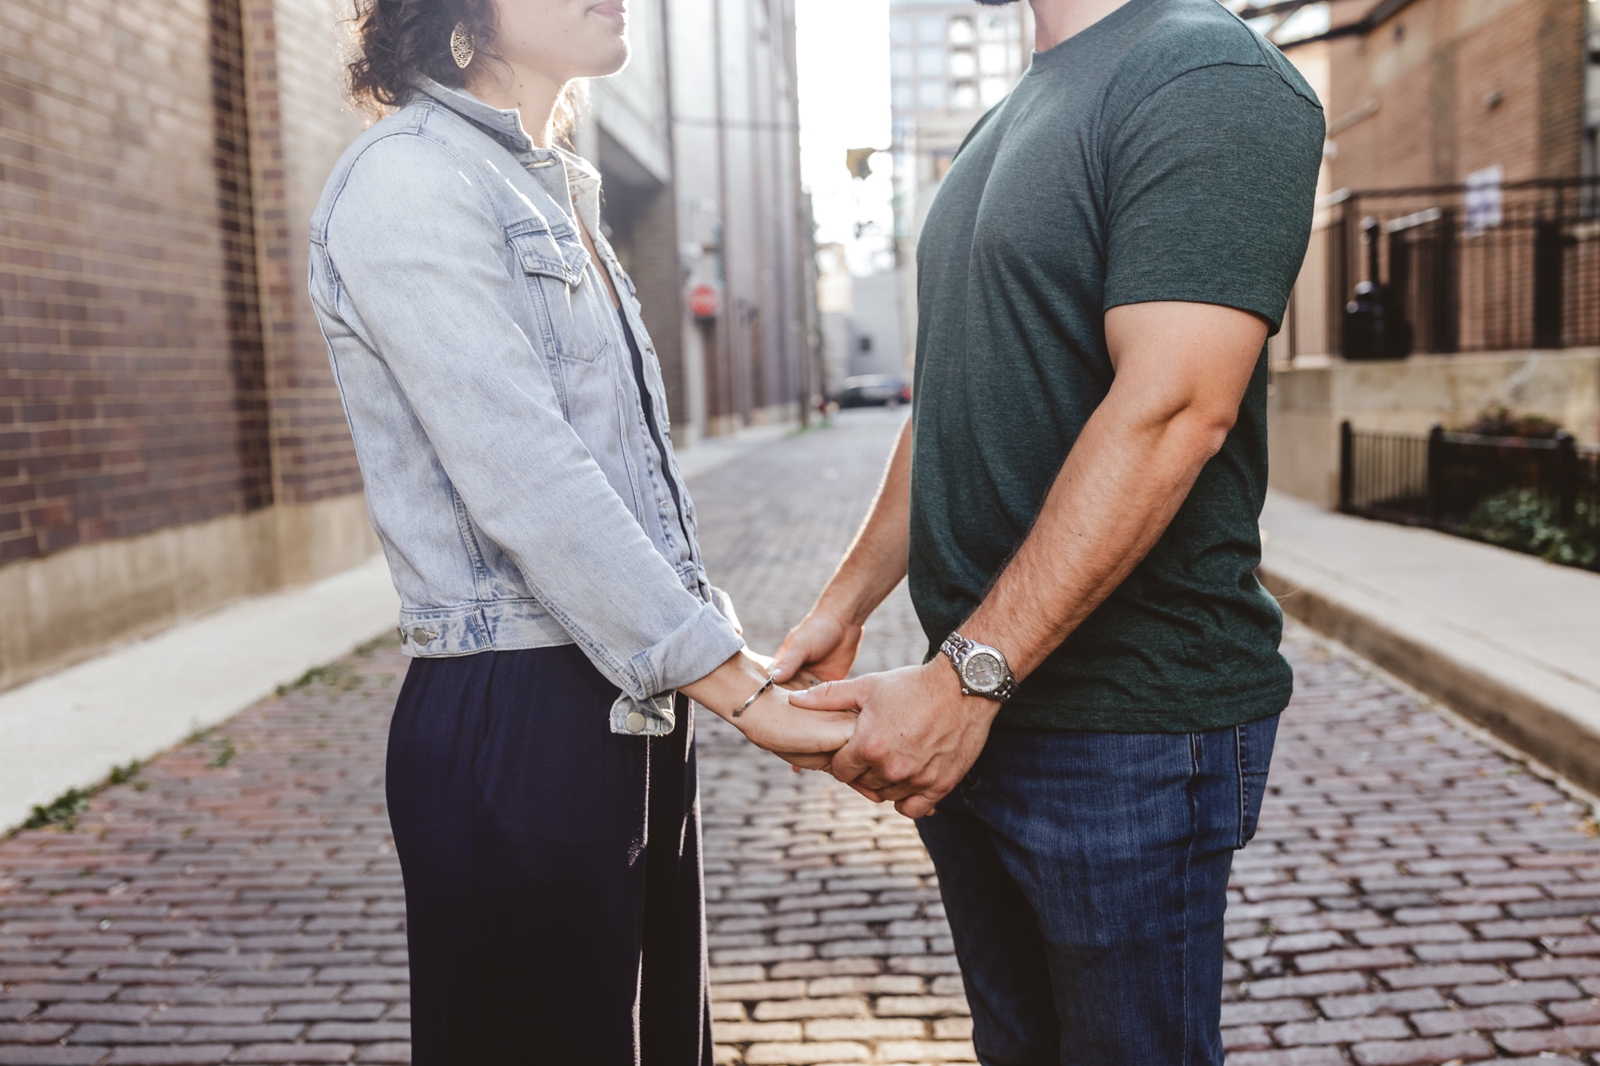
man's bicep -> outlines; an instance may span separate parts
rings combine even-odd
[[[1129,304],[1114,307],[1104,315],[1107,345],[1116,376],[1112,389],[1139,397],[1142,404],[1164,412],[1196,408],[1230,418],[1238,409],[1259,360],[1268,332],[1268,323],[1255,313],[1217,304],[1167,301]]]

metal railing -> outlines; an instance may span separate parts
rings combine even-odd
[[[1494,186],[1488,194],[1463,185],[1341,192],[1320,201],[1311,247],[1286,322],[1288,354],[1340,354],[1350,358],[1398,358],[1413,352],[1444,353],[1600,345],[1600,178],[1531,180]],[[1386,324],[1377,340],[1371,324],[1376,316]]]
[[[1544,554],[1543,543],[1575,536],[1595,546],[1579,565],[1596,565],[1600,545],[1600,448],[1580,445],[1564,431],[1550,438],[1499,437],[1447,432],[1436,426],[1427,436],[1358,431],[1347,420],[1340,427],[1339,509],[1344,513],[1438,530]]]

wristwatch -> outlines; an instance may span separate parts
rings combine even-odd
[[[1018,683],[1011,671],[1004,655],[998,649],[966,639],[954,631],[942,645],[941,652],[948,657],[957,674],[965,695],[980,697],[1003,703],[1010,699],[1018,689]]]

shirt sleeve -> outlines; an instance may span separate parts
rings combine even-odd
[[[530,301],[524,281],[512,268],[503,232],[486,199],[444,148],[418,138],[395,136],[378,142],[363,153],[330,216],[326,253],[337,280],[338,314],[366,339],[394,377],[474,524],[512,558],[536,597],[604,675],[629,695],[644,699],[706,676],[743,647],[743,640],[715,606],[689,593],[565,418],[540,345],[519,326],[514,310]]]
[[[1185,301],[1223,305],[1254,313],[1278,330],[1308,244],[1325,126],[1320,106],[1291,87],[1269,66],[1221,64],[1188,71],[1148,95],[1116,128],[1106,150],[1106,278],[1103,308],[1151,301]]]

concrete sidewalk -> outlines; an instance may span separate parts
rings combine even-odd
[[[1261,521],[1265,537],[1262,579],[1291,616],[1340,641],[1594,793],[1600,790],[1600,574],[1548,564],[1536,558],[1436,532],[1337,515],[1290,496],[1272,493]]]
[[[357,568],[304,588],[252,597],[0,695],[0,832],[23,822],[34,804],[46,804],[69,788],[90,786],[102,781],[113,766],[149,757],[177,743],[193,730],[215,725],[300,677],[307,669],[343,656],[359,644],[394,627],[399,604],[381,555]]]

